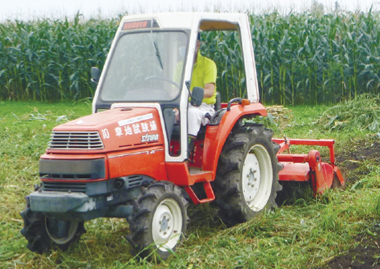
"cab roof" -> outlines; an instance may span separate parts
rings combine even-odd
[[[196,13],[180,12],[178,13],[164,13],[142,14],[135,15],[129,16],[124,17],[121,22],[121,28],[126,23],[137,22],[141,22],[155,20],[154,25],[159,28],[176,29],[198,30],[199,29],[203,31],[220,30],[236,30],[238,29],[237,25],[243,21],[247,19],[246,14],[236,13]],[[148,27],[151,27],[150,23]]]

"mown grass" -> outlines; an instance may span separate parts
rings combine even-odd
[[[295,204],[280,207],[246,223],[227,229],[218,218],[213,207],[209,205],[191,207],[190,212],[191,221],[187,238],[174,255],[166,261],[161,263],[142,261],[130,254],[130,247],[124,236],[128,233],[128,225],[124,219],[98,219],[86,223],[87,232],[77,244],[72,245],[66,253],[55,249],[49,254],[38,255],[31,252],[26,248],[26,239],[19,233],[23,225],[19,212],[25,207],[24,196],[33,191],[33,184],[39,183],[38,173],[38,158],[45,150],[52,127],[67,120],[91,113],[90,103],[25,103],[1,102],[0,129],[0,224],[0,268],[318,268],[337,255],[345,253],[359,242],[355,239],[365,236],[376,236],[380,232],[376,226],[380,220],[380,165],[367,160],[360,161],[360,165],[366,167],[369,172],[354,183],[350,183],[345,191],[329,191],[322,197],[297,200]],[[285,134],[290,137],[315,138],[337,138],[337,152],[352,143],[351,139],[378,139],[375,133],[364,130],[331,130],[321,128],[316,122],[328,107],[322,106],[313,107],[291,107],[287,124],[272,125],[278,138]]]

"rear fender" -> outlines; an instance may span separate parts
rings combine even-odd
[[[219,124],[220,125],[208,125],[206,131],[204,143],[203,162],[203,171],[213,171],[215,177],[219,157],[223,147],[232,129],[239,120],[240,119],[246,116],[252,115],[267,116],[266,108],[260,103],[253,103],[245,106],[241,105],[236,105],[231,107],[230,111],[226,111],[223,116]]]

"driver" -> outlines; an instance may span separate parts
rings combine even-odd
[[[201,45],[200,34],[199,32],[197,41],[196,48],[194,55],[194,62],[191,83],[190,87],[190,91],[192,91],[194,87],[200,87],[204,89],[204,98],[200,107],[196,107],[189,104],[188,115],[188,133],[189,155],[192,151],[194,147],[194,143],[197,135],[200,129],[201,125],[206,125],[209,121],[206,115],[212,116],[215,112],[214,107],[216,100],[216,84],[217,70],[215,62],[210,59],[205,57],[201,54],[199,49]]]

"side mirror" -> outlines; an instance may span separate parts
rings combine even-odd
[[[191,96],[191,102],[190,100],[191,105],[198,107],[202,104],[202,101],[204,97],[204,89],[200,87],[194,87]]]
[[[91,70],[91,81],[97,84],[99,80],[100,76],[100,73],[98,68],[96,67],[92,67]]]

